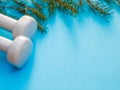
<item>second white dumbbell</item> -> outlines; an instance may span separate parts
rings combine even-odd
[[[5,29],[11,32],[12,32],[14,38],[15,38],[20,35],[22,35],[26,36],[30,38],[32,38],[36,31],[37,27],[37,23],[35,19],[29,16],[26,16],[26,15],[22,17],[18,20],[16,20],[2,14],[0,14],[0,27]]]
[[[7,53],[7,58],[9,63],[10,63],[14,66],[18,68],[20,68],[26,63],[28,59],[31,54],[33,46],[33,45],[30,39],[26,37],[22,36],[17,36],[19,37],[15,38],[16,39],[12,41],[1,36],[0,37],[0,51],[3,51]]]

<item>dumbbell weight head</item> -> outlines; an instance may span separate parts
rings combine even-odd
[[[30,56],[32,51],[33,45],[30,39],[24,36],[19,36],[17,37],[12,41],[0,36],[0,43],[1,41],[0,46],[0,50],[6,52],[7,54],[7,58],[9,63],[10,63],[14,66],[18,68],[21,68],[23,65],[24,67],[24,65],[27,61],[29,57]]]
[[[30,55],[32,51],[32,47],[33,47],[32,43],[28,38],[21,36],[18,37],[13,41],[8,50],[8,52],[7,57],[9,62],[15,66],[15,67],[20,68],[23,66]]]
[[[13,31],[13,37],[15,38],[20,35],[23,35],[27,37],[32,38],[36,31],[37,27],[37,23],[35,19],[29,16],[24,15],[26,16],[21,17],[15,24],[12,31]]]

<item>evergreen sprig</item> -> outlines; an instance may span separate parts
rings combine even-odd
[[[93,1],[87,0],[89,7],[95,12],[97,12],[102,15],[111,15],[112,14],[111,9],[108,5],[104,5],[97,1]]]
[[[46,23],[49,19],[50,18],[54,15],[55,15],[56,11],[59,11],[63,13],[64,14],[72,16],[76,16],[83,13],[80,12],[81,8],[82,8],[84,12],[87,9],[81,7],[84,7],[86,4],[94,13],[99,15],[106,16],[112,15],[112,7],[111,9],[112,5],[110,4],[115,4],[119,6],[120,6],[120,0],[100,0],[102,1],[98,0],[95,1],[91,0],[0,0],[0,13],[2,13],[9,16],[17,19],[21,17],[18,16],[18,13],[20,16],[25,15],[29,15],[33,17],[37,20],[38,26],[38,30],[41,30],[39,31],[44,32],[46,30],[45,25]],[[6,10],[11,10],[17,12],[17,14],[11,13],[7,13]],[[11,2],[13,4],[8,4]]]

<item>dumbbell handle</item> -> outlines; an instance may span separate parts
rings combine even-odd
[[[17,20],[11,18],[2,14],[0,14],[0,27],[10,31],[11,33],[12,31],[14,26],[17,21]]]
[[[2,51],[7,52],[9,48],[10,44],[11,46],[12,41],[3,37],[0,36],[0,51]]]

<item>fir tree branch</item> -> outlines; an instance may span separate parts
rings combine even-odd
[[[49,19],[54,13],[55,15],[55,12],[58,7],[56,1],[57,0],[42,0],[42,2],[47,4],[48,13]]]
[[[74,2],[71,2],[71,5],[69,2],[68,4],[60,0],[57,0],[57,3],[65,8],[69,9],[70,10],[74,13],[77,14],[78,13],[77,9],[72,6],[71,7],[72,3]]]
[[[43,14],[37,10],[33,8],[27,7],[25,8],[30,11],[35,15],[38,17],[39,17],[39,19],[43,20],[41,21],[46,21],[47,19],[47,17]]]
[[[38,25],[38,29],[42,32],[45,30],[44,23],[53,15],[55,15],[56,11],[59,11],[63,13],[64,14],[65,14],[69,15],[74,16],[78,15],[80,10],[84,11],[85,9],[84,5],[85,7],[86,3],[90,9],[95,13],[101,16],[105,16],[105,15],[107,16],[112,14],[111,7],[112,7],[111,3],[116,4],[119,6],[120,6],[120,0],[103,0],[100,3],[100,0],[94,1],[90,0],[0,0],[0,13],[2,13],[14,18],[18,18],[17,14],[24,15],[28,15],[34,17],[37,21]],[[15,16],[12,12],[11,14],[6,12],[6,10],[11,10],[17,12],[17,13]],[[12,1],[13,5],[7,5],[7,6],[5,5]],[[28,3],[28,1],[32,2],[30,3]],[[107,3],[106,4],[102,3],[103,2]]]
[[[43,32],[45,30],[41,23],[40,24],[40,20],[42,22],[47,20],[47,17],[39,10],[35,8],[30,7],[19,1],[19,2],[16,0],[15,1],[15,2],[24,8],[25,14],[27,14],[31,16],[35,17],[38,23],[38,29],[41,29],[39,30]],[[31,1],[35,3],[32,3],[37,7],[39,7],[40,8],[37,3],[36,4],[33,0]],[[21,12],[21,9],[20,10]]]
[[[111,15],[112,14],[111,9],[109,6],[101,4],[100,2],[96,1],[87,0],[87,2],[90,8],[95,12],[97,12],[101,15]]]
[[[78,7],[77,6],[79,5],[74,2],[72,1],[74,0],[41,0],[45,3],[47,3],[48,10],[49,12],[49,16],[52,16],[55,12],[57,10],[61,11],[69,15],[74,15],[78,14],[78,9],[77,11]]]

